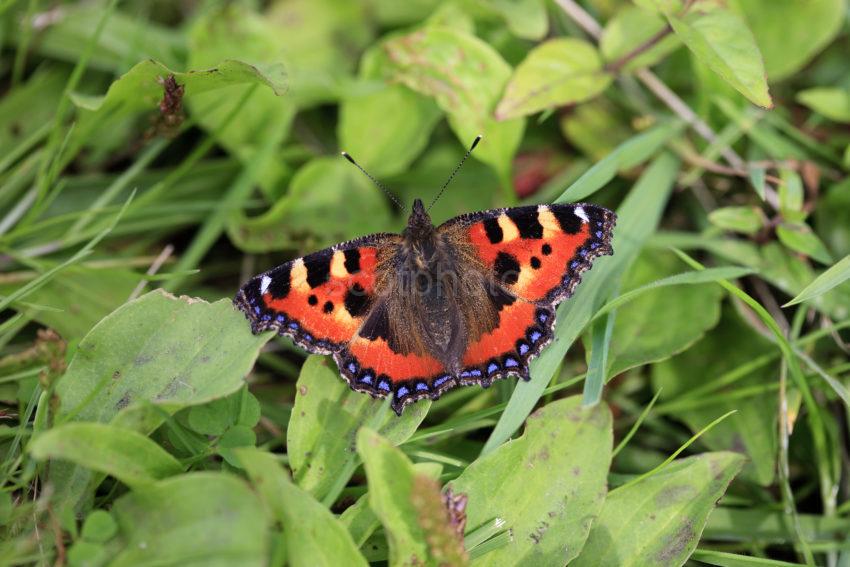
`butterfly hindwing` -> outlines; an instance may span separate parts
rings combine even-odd
[[[329,354],[338,351],[351,341],[369,313],[373,302],[379,262],[399,237],[391,234],[377,234],[348,242],[293,260],[255,277],[244,285],[234,301],[248,317],[255,333],[270,330],[292,337],[295,343],[312,353]]]

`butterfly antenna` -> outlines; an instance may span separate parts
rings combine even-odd
[[[443,185],[438,193],[432,201],[427,210],[430,210],[443,193],[465,162],[467,160],[482,138],[479,134],[475,139],[462,159],[452,172],[449,177]]]
[[[404,208],[395,196],[385,187],[362,167],[346,152],[342,150],[341,155],[357,168],[367,177],[391,199],[396,206],[403,210]]]

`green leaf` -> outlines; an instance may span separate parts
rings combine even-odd
[[[845,89],[834,87],[816,87],[799,92],[796,97],[797,101],[833,121],[845,123],[850,123],[850,93]]]
[[[265,566],[268,547],[268,532],[261,502],[244,481],[229,475],[202,472],[182,475],[133,492],[118,499],[113,508],[125,544],[122,550],[113,555],[110,565],[116,567],[143,565],[252,566]]]
[[[790,301],[782,306],[787,307],[814,299],[850,279],[850,254],[836,263],[818,276],[795,297]]]
[[[763,55],[767,74],[771,81],[779,81],[792,75],[803,68],[826,46],[839,34],[842,27],[847,5],[845,0],[808,0],[801,2],[794,0],[730,0],[730,4],[744,15]]]
[[[783,168],[780,173],[782,182],[779,186],[779,193],[780,211],[785,219],[794,222],[800,222],[806,217],[803,211],[804,201],[804,189],[801,177],[797,172],[789,168]]]
[[[244,387],[235,393],[224,398],[214,400],[208,403],[190,408],[186,417],[187,423],[192,430],[205,435],[221,436],[230,427],[236,425],[242,425],[250,428],[256,425],[260,418],[260,406],[258,400]]]
[[[669,287],[649,292],[619,309],[611,343],[609,358],[610,363],[605,377],[609,378],[639,365],[660,361],[686,349],[720,321],[720,303],[724,295],[722,288],[712,282],[699,285]],[[641,255],[626,275],[622,287],[627,291],[676,273],[682,264],[671,253],[660,253],[656,250]]]
[[[124,305],[101,321],[81,342],[65,374],[56,387],[61,404],[57,417],[60,422],[65,420],[109,422],[126,408],[153,403],[171,413],[182,407],[204,403],[231,394],[243,385],[245,376],[252,367],[260,348],[270,339],[271,335],[254,336],[241,313],[233,307],[230,300],[221,300],[211,304],[200,300],[183,297],[179,299],[162,291],[154,291]]]
[[[755,104],[769,109],[774,105],[769,94],[762,57],[752,33],[742,18],[719,3],[709,2],[702,2],[693,5],[683,17],[667,13],[668,21],[684,44],[693,52],[695,56],[742,94]]]
[[[650,41],[668,27],[667,22],[658,13],[638,7],[625,5],[607,22],[600,40],[600,49],[603,56],[609,64],[614,64]],[[680,46],[682,42],[671,32],[649,48],[629,60],[621,69],[627,72],[655,65]]]
[[[818,237],[806,223],[783,223],[778,226],[776,231],[780,241],[786,246],[792,250],[806,255],[824,264],[829,264],[833,261],[829,252]]]
[[[498,13],[504,21],[510,31],[522,39],[539,40],[545,36],[548,30],[548,20],[545,3],[541,0],[484,0],[483,4]]]
[[[186,97],[234,85],[258,83],[269,87],[273,93],[279,96],[287,92],[287,74],[282,64],[254,65],[235,60],[225,60],[208,69],[181,72],[175,71],[156,61],[148,60],[137,64],[113,83],[104,96],[99,98],[81,97],[73,97],[78,107],[94,112],[121,107],[122,112],[157,110],[159,101],[163,98],[163,80],[170,75],[174,76],[178,84],[184,87]]]
[[[496,110],[496,117],[501,120],[522,117],[539,111],[584,101],[594,97],[606,89],[612,78],[602,68],[602,61],[595,47],[586,41],[573,38],[559,38],[547,41],[534,48],[516,69]]]
[[[384,197],[379,189],[342,157],[323,157],[311,160],[296,172],[285,197],[277,201],[273,207],[260,216],[249,218],[239,215],[232,216],[227,227],[228,235],[239,248],[251,252],[261,252],[291,248],[302,250],[315,250],[365,234],[387,230],[391,217]],[[345,201],[346,207],[337,206]]]
[[[394,82],[399,82],[424,95],[431,97],[448,116],[450,125],[464,147],[470,144],[476,135],[482,134],[484,138],[473,156],[497,169],[504,184],[509,178],[510,164],[521,140],[524,127],[524,120],[495,121],[492,112],[511,74],[511,69],[498,52],[485,42],[470,34],[451,28],[429,26],[409,34],[391,38],[382,44],[381,58],[376,57],[371,71],[366,75],[382,77]]]
[[[596,161],[603,159],[620,145],[627,142],[635,134],[624,122],[624,116],[615,105],[602,96],[574,107],[572,112],[563,114],[559,120],[559,124],[564,135],[568,140],[590,158]]]
[[[113,422],[144,433],[150,432],[160,425],[167,415],[187,406],[200,404],[229,395],[241,387],[262,346],[271,338],[270,334],[254,336],[243,315],[234,309],[230,300],[222,300],[212,304],[196,299],[174,297],[161,291],[154,291],[124,305],[96,325],[81,342],[65,374],[57,383],[56,392],[60,401],[57,423],[72,421]],[[68,466],[51,467],[50,477],[57,491],[66,503],[74,503],[91,491],[91,474]]]
[[[557,312],[558,322],[554,340],[531,365],[531,382],[519,382],[505,410],[482,450],[483,455],[490,452],[508,439],[521,425],[532,410],[563,360],[567,351],[591,319],[595,310],[610,294],[618,282],[620,276],[637,256],[646,239],[655,231],[679,169],[679,162],[667,153],[661,153],[646,170],[618,209],[618,222],[614,232],[614,256],[597,259],[591,271],[582,276],[583,280],[574,297],[560,305]],[[572,195],[572,188],[568,188],[560,200]],[[580,184],[590,171],[573,185]]]
[[[337,482],[338,478],[356,459],[356,435],[359,428],[367,424],[378,429],[389,442],[398,445],[410,437],[425,417],[431,404],[429,400],[421,401],[407,408],[401,418],[384,408],[382,418],[375,424],[376,416],[380,416],[385,402],[351,390],[347,383],[341,378],[334,362],[329,357],[311,356],[306,361],[299,376],[294,406],[287,431],[287,446],[290,464],[296,483],[317,498],[323,499]]]
[[[776,366],[771,359],[761,359],[776,349],[769,342],[746,326],[738,314],[727,308],[722,315],[721,323],[693,347],[671,359],[652,366],[652,383],[654,391],[659,393],[660,402],[657,410],[672,416],[686,424],[691,431],[697,432],[719,415],[732,410],[738,410],[701,436],[701,443],[714,450],[733,448],[749,458],[743,475],[762,486],[771,486],[775,477],[777,445],[776,424],[778,409],[775,398],[764,394],[762,387],[775,381]],[[743,399],[734,396],[735,392],[749,390],[755,393]]]
[[[343,524],[333,513],[291,482],[273,454],[254,449],[236,449],[235,455],[254,485],[270,515],[283,526],[289,565],[296,567],[303,566],[368,565]]]
[[[92,470],[111,475],[129,486],[137,486],[151,483],[159,479],[181,473],[183,468],[178,461],[158,445],[143,435],[134,431],[98,423],[68,423],[49,430],[35,437],[27,447],[30,453],[38,460],[54,459],[69,461]]]
[[[580,407],[580,397],[576,396],[550,403],[530,416],[524,435],[472,463],[451,485],[453,492],[467,494],[469,498],[467,513],[468,525],[472,530],[494,518],[501,518],[512,534],[510,543],[478,558],[475,565],[544,565],[565,564],[578,554],[604,502],[612,448],[612,418],[607,406],[600,404],[590,407]]]
[[[85,518],[81,534],[83,539],[97,543],[105,543],[114,537],[118,531],[118,526],[113,516],[104,510],[95,510]]]
[[[649,565],[662,566],[678,566],[684,563],[696,547],[709,514],[743,464],[742,456],[720,452],[706,454],[677,461],[660,472],[639,482],[609,493],[599,518],[594,524],[586,544],[577,560],[571,564],[580,567],[588,565],[616,564],[624,567]]]
[[[340,147],[354,157],[365,169],[378,178],[394,175],[403,172],[427,145],[431,134],[442,114],[433,101],[401,85],[387,84],[382,83],[363,92],[354,92],[345,96],[340,104],[337,131]],[[393,112],[386,112],[391,108]]]
[[[389,565],[415,565],[428,564],[429,555],[425,534],[418,521],[416,511],[411,500],[414,480],[414,468],[405,455],[377,432],[367,427],[362,427],[357,434],[357,450],[363,461],[369,485],[369,504],[383,525],[386,532],[389,545]]]
[[[731,206],[729,207],[721,207],[709,213],[708,218],[710,222],[721,229],[728,230],[750,235],[755,234],[764,227],[764,217],[757,207]]]

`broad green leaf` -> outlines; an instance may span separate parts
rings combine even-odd
[[[80,343],[67,371],[55,387],[60,403],[56,423],[72,421],[114,422],[146,434],[156,428],[167,415],[187,406],[201,404],[230,394],[241,387],[261,348],[272,335],[254,336],[243,316],[227,299],[211,304],[195,299],[174,297],[161,291],[154,291],[122,306],[95,326]],[[50,478],[65,503],[74,503],[90,492],[91,473],[77,467],[57,466],[51,468]]]
[[[684,350],[700,338],[709,329],[716,325],[720,316],[720,303],[724,295],[722,288],[714,283],[707,283],[700,285],[677,286],[653,291],[641,296],[618,310],[616,323],[611,341],[607,379],[639,365],[660,361]],[[681,270],[681,262],[669,253],[661,253],[655,250],[640,256],[624,278],[622,286],[626,292],[664,277],[672,275]]]
[[[112,556],[110,565],[114,567],[145,565],[180,565],[225,567],[233,565],[261,567],[265,565],[269,541],[266,521],[261,502],[244,481],[223,473],[188,473],[150,486],[137,489],[115,501],[112,511],[118,523],[124,547]]]
[[[646,566],[679,566],[684,564],[696,547],[708,517],[715,505],[743,464],[742,456],[718,451],[676,461],[659,472],[635,484],[611,491],[580,555],[572,565],[580,567],[594,565]]]
[[[290,466],[297,484],[320,500],[327,495],[345,469],[356,460],[356,433],[363,424],[375,427],[390,442],[397,445],[408,439],[426,416],[431,403],[427,399],[408,407],[400,418],[386,408],[380,423],[373,423],[384,404],[384,400],[374,399],[367,395],[353,391],[341,377],[334,361],[330,357],[312,356],[304,363],[298,381],[294,406],[287,431],[287,447]]]
[[[186,97],[234,85],[258,83],[269,87],[273,93],[279,96],[287,91],[287,74],[282,64],[254,65],[235,60],[225,60],[210,68],[185,72],[175,71],[156,61],[148,60],[137,64],[113,83],[103,97],[96,98],[86,97],[74,97],[75,103],[81,108],[95,112],[106,108],[113,109],[121,107],[122,112],[153,110],[157,109],[159,101],[163,98],[163,79],[173,75],[178,84],[184,87]]]
[[[511,542],[476,559],[476,565],[544,565],[565,564],[578,554],[604,502],[612,448],[612,419],[609,409],[603,404],[582,408],[578,396],[550,403],[530,416],[524,434],[516,440],[473,462],[451,485],[453,492],[468,494],[467,526],[474,529],[495,518],[501,518],[512,534]]]
[[[600,50],[608,65],[614,64],[662,33],[665,28],[669,30],[667,22],[658,13],[638,7],[625,5],[607,22],[600,40]],[[626,72],[641,68],[653,66],[682,44],[674,34],[670,33],[654,45],[629,60],[621,69]]]
[[[750,235],[755,234],[764,227],[764,216],[756,207],[732,206],[715,209],[715,210],[708,214],[708,218],[710,222],[721,229],[728,230]]]
[[[776,232],[779,239],[783,244],[792,250],[806,255],[824,264],[829,264],[833,261],[829,252],[817,236],[806,223],[783,223],[776,227]]]
[[[362,235],[387,230],[390,220],[390,215],[385,197],[365,176],[341,156],[316,158],[310,161],[297,171],[291,182],[286,196],[277,201],[273,207],[260,216],[249,218],[239,215],[232,216],[227,227],[229,237],[241,249],[251,252],[261,252],[284,249],[312,251]],[[347,204],[342,207],[338,205],[343,202]]]
[[[270,335],[253,336],[243,315],[226,299],[211,303],[186,297],[178,298],[158,290],[126,304],[102,320],[81,342],[65,374],[56,387],[61,404],[56,420],[110,422],[125,408],[155,404],[171,413],[182,407],[199,404],[229,395],[241,387],[262,346],[270,339]]]
[[[345,96],[340,103],[339,111],[340,115],[337,130],[340,148],[352,155],[365,169],[378,178],[394,175],[404,171],[426,146],[433,130],[442,114],[433,101],[401,85],[382,83],[364,92],[355,92]],[[387,109],[394,110],[388,114]]]
[[[622,274],[638,255],[644,243],[655,230],[670,194],[680,163],[667,153],[662,153],[649,166],[618,209],[618,220],[613,239],[614,256],[597,259],[591,271],[582,276],[583,281],[572,298],[560,305],[557,312],[558,322],[554,340],[531,365],[531,382],[519,382],[505,410],[482,450],[483,455],[489,453],[506,441],[521,425],[532,410],[563,360],[567,351],[584,329],[596,310],[609,297]],[[558,201],[572,197],[570,187]],[[591,175],[590,171],[572,186],[580,184],[585,177]]]
[[[763,56],[768,77],[774,82],[788,77],[800,70],[837,36],[841,29],[847,8],[846,0],[807,0],[803,2],[796,0],[730,0],[730,4],[744,15]]]
[[[183,468],[175,458],[147,437],[134,431],[99,423],[68,423],[53,428],[35,437],[27,447],[35,459],[43,460],[50,459],[69,461],[92,470],[107,474],[132,487],[151,483],[159,479],[181,473]]]
[[[756,359],[775,350],[769,341],[756,334],[742,322],[736,313],[727,307],[719,325],[694,346],[676,357],[652,366],[652,382],[654,390],[661,393],[659,408],[670,407],[666,412],[687,424],[691,431],[697,432],[719,415],[732,410],[738,410],[700,437],[705,445],[714,450],[733,448],[747,456],[749,461],[743,475],[763,486],[769,486],[774,481],[777,445],[776,434],[777,405],[774,397],[758,393],[743,399],[736,398],[732,394],[739,390],[754,389],[776,381],[776,365],[769,360],[757,365],[749,365]]]
[[[786,303],[783,307],[787,307],[814,299],[827,292],[850,279],[850,256],[846,256],[818,276],[795,297],[790,301]]]
[[[348,530],[357,547],[361,547],[380,525],[380,521],[369,505],[369,493],[362,496],[352,505],[347,508],[339,517],[340,521]]]
[[[393,37],[382,44],[381,57],[376,57],[371,71],[366,75],[383,77],[391,81],[399,82],[420,93],[432,98],[448,116],[450,125],[464,147],[469,145],[477,134],[485,138],[473,155],[496,169],[503,183],[509,178],[510,164],[522,137],[525,122],[521,119],[498,122],[492,117],[492,112],[511,74],[511,68],[490,45],[470,34],[451,28],[429,26],[406,35]]]
[[[418,520],[417,513],[411,498],[413,491],[415,473],[413,466],[404,454],[374,430],[364,426],[357,434],[357,450],[363,461],[369,485],[368,497],[370,506],[380,520],[384,527],[389,545],[389,565],[408,566],[430,564],[429,552],[425,533]]]
[[[771,108],[773,104],[769,94],[762,58],[752,33],[742,18],[719,3],[705,2],[695,4],[681,17],[667,13],[668,20],[674,31],[695,56],[752,102],[766,108]]]
[[[510,31],[520,38],[531,40],[540,40],[545,36],[548,30],[548,19],[544,0],[484,0],[482,4],[492,9],[502,18]]]
[[[572,38],[560,38],[547,41],[534,48],[516,69],[496,110],[496,117],[501,120],[522,117],[539,111],[584,101],[594,97],[606,89],[611,81],[611,76],[603,70],[601,58],[593,45],[583,40]]]
[[[800,222],[806,217],[803,209],[805,201],[805,193],[801,176],[791,168],[783,168],[780,173],[782,182],[779,185],[779,198],[780,210],[784,219],[794,222]]]
[[[274,455],[254,449],[236,449],[235,455],[246,471],[271,516],[283,526],[289,565],[296,567],[350,565],[355,566],[367,564],[345,527],[329,510],[292,483]]]
[[[814,87],[816,88],[807,89],[798,93],[796,99],[799,102],[831,120],[844,123],[850,123],[850,93],[845,89],[834,87]]]
[[[193,431],[206,435],[220,436],[226,432],[229,428],[237,425],[252,428],[260,421],[260,404],[256,397],[245,387],[239,391],[224,398],[217,399],[211,402],[189,408],[186,417],[186,422]]]
[[[95,268],[79,265],[69,267],[62,272],[61,277],[55,277],[27,296],[25,302],[16,302],[12,304],[13,308],[22,312],[31,312],[35,320],[56,330],[65,340],[79,340],[100,320],[126,301],[142,279],[141,275],[126,269],[116,268]],[[0,295],[8,295],[23,284],[36,277],[36,272],[19,272],[0,275]],[[30,310],[26,305],[28,303],[57,309]]]

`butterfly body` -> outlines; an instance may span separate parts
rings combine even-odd
[[[393,395],[393,409],[400,414],[406,405],[424,397],[435,399],[453,386],[475,384],[489,386],[492,381],[512,374],[528,380],[528,362],[551,341],[555,318],[554,305],[570,296],[595,257],[612,253],[610,239],[616,215],[596,205],[545,205],[494,210],[462,215],[436,227],[418,199],[402,234],[378,234],[343,243],[292,261],[253,278],[241,288],[234,302],[250,319],[254,333],[274,329],[310,352],[333,355],[342,375],[353,389],[381,397]]]

